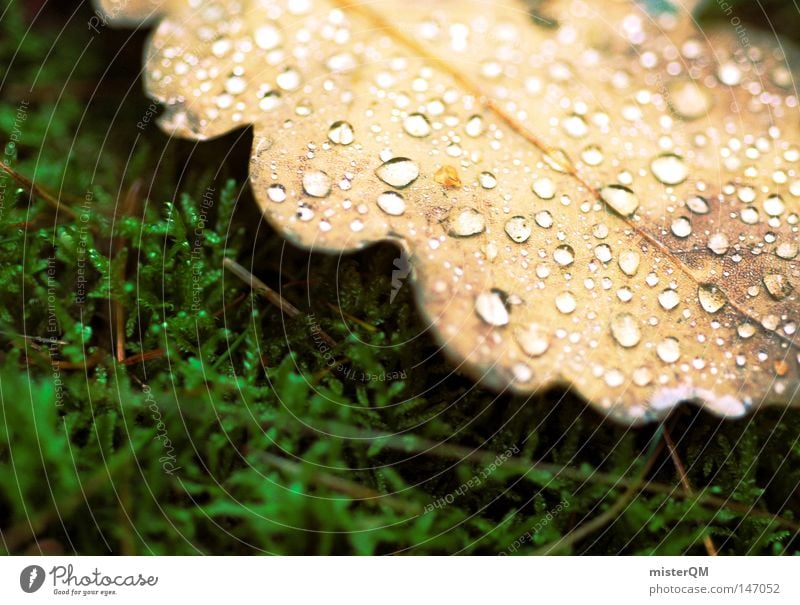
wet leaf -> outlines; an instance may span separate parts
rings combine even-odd
[[[357,249],[386,238],[398,239],[411,256],[419,303],[451,357],[491,388],[531,392],[555,383],[568,384],[616,418],[634,422],[660,417],[680,401],[692,400],[723,416],[739,416],[760,405],[798,403],[798,213],[800,192],[797,99],[786,59],[777,45],[757,46],[753,31],[698,32],[687,14],[651,15],[631,3],[546,1],[532,17],[525,2],[385,0],[354,4],[344,0],[222,1],[198,3],[176,0],[161,3],[162,18],[147,51],[146,90],[167,108],[161,126],[180,137],[207,139],[253,123],[252,187],[266,217],[294,242],[318,250]],[[133,4],[106,2],[105,10],[115,17],[140,16],[159,3],[140,0]]]

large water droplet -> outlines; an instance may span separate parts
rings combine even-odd
[[[563,314],[570,314],[577,308],[577,301],[571,292],[565,291],[557,295],[555,301],[556,308]]]
[[[257,28],[254,33],[254,39],[257,46],[264,50],[271,50],[281,44],[282,40],[282,35],[279,29],[273,25],[267,24]]]
[[[671,310],[677,306],[680,302],[680,298],[678,294],[675,290],[671,289],[666,289],[661,292],[658,297],[659,302],[662,307],[666,310]]]
[[[629,249],[630,250],[625,250],[619,255],[618,263],[623,273],[629,276],[633,276],[637,273],[641,258],[639,252],[635,250]]]
[[[701,305],[704,310],[709,313],[715,313],[724,307],[727,301],[727,298],[723,292],[716,286],[712,284],[704,284],[698,287],[698,298]]]
[[[448,222],[448,232],[451,236],[460,237],[468,237],[482,233],[486,228],[485,220],[482,214],[473,208],[463,208],[455,212],[450,218]]]
[[[497,185],[497,179],[493,173],[484,171],[480,173],[479,178],[479,184],[485,189],[489,190],[494,189]]]
[[[404,130],[410,135],[414,137],[421,138],[428,136],[432,130],[431,126],[426,116],[420,113],[412,113],[406,117],[403,123]]]
[[[354,140],[354,131],[352,125],[344,121],[337,121],[332,124],[329,130],[328,135],[329,140],[335,144],[346,146],[352,144]]]
[[[502,296],[496,289],[491,291],[482,293],[477,296],[475,302],[475,310],[478,316],[485,322],[490,325],[498,327],[504,326],[508,324],[510,319],[509,313]]]
[[[404,214],[406,206],[403,196],[398,193],[392,191],[388,191],[378,195],[377,204],[386,214],[393,216],[399,216]]]
[[[641,339],[641,332],[639,328],[638,323],[634,316],[628,313],[620,313],[612,317],[610,325],[612,336],[622,347],[629,348],[633,347],[639,343]]]
[[[522,216],[514,216],[506,221],[504,229],[508,236],[517,243],[522,243],[528,240],[531,235],[532,231],[527,219]]]
[[[538,357],[542,355],[548,350],[550,342],[547,333],[542,326],[533,323],[523,327],[517,328],[514,332],[515,339],[523,351],[529,356],[534,357]]]
[[[723,233],[718,232],[711,235],[709,238],[707,246],[712,252],[718,255],[724,255],[728,251],[730,244],[727,236]]]
[[[781,300],[790,295],[793,290],[793,287],[787,278],[783,274],[777,273],[766,273],[763,278],[763,282],[769,294],[776,300]]]
[[[686,204],[690,211],[696,214],[702,215],[706,214],[710,211],[710,207],[709,203],[707,199],[701,196],[695,195],[696,196],[691,196],[687,199]]]
[[[688,169],[684,161],[681,157],[674,154],[664,154],[655,158],[651,163],[650,167],[653,174],[661,183],[668,185],[676,185],[685,181],[688,175]]]
[[[615,211],[624,216],[629,216],[633,214],[639,206],[639,202],[638,198],[634,192],[628,188],[622,185],[615,184],[603,187],[600,192],[600,196],[603,201]]]
[[[419,169],[416,163],[409,158],[401,157],[397,157],[389,160],[384,163],[376,169],[375,173],[382,181],[391,186],[399,189],[407,187],[419,177]]]
[[[688,217],[682,216],[676,218],[672,221],[671,228],[672,233],[677,237],[682,238],[688,237],[692,232],[692,225],[691,221]]]
[[[574,249],[570,246],[565,244],[557,247],[553,254],[554,261],[561,266],[568,266],[572,264],[575,258],[574,253]]]
[[[317,170],[312,170],[305,173],[302,180],[303,189],[307,195],[318,198],[324,198],[330,194],[332,182],[328,174],[323,171]]]
[[[551,200],[555,195],[556,190],[554,182],[548,178],[540,178],[533,181],[532,188],[533,192],[539,197],[544,200]]]
[[[700,86],[689,80],[680,80],[670,84],[667,97],[669,105],[676,115],[687,120],[693,120],[706,115],[711,108],[713,103],[713,99],[708,91],[704,90]]]
[[[277,203],[281,203],[285,201],[287,197],[286,190],[284,186],[279,184],[273,184],[267,188],[267,195],[269,199],[273,202]]]
[[[465,131],[467,135],[474,138],[480,136],[483,132],[484,127],[483,124],[483,118],[479,115],[473,115],[467,122],[465,126]]]
[[[664,363],[675,363],[680,357],[680,348],[679,341],[673,337],[667,337],[657,344],[656,351],[658,356]]]

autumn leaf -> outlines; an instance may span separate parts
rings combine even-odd
[[[362,248],[380,240],[395,240],[409,254],[419,305],[454,362],[489,387],[527,393],[555,384],[569,385],[616,419],[634,423],[661,417],[681,401],[694,401],[720,415],[736,417],[764,404],[798,404],[798,211],[800,192],[797,104],[793,77],[781,48],[756,45],[755,35],[738,27],[715,33],[697,30],[688,13],[653,16],[632,3],[569,0],[539,3],[535,12],[523,1],[425,0],[140,1],[102,2],[107,13],[116,18],[145,17],[156,9],[163,15],[146,52],[146,88],[166,108],[160,124],[174,135],[203,141],[251,123],[255,134],[250,171],[253,191],[266,217],[292,241],[314,250],[337,251]]]

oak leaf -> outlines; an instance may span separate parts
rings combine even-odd
[[[542,2],[533,13],[530,2],[463,0],[167,0],[102,0],[106,14],[122,20],[162,15],[146,55],[146,89],[166,109],[160,125],[174,135],[203,141],[251,123],[255,133],[250,170],[253,191],[266,217],[292,241],[315,250],[338,251],[362,248],[380,240],[395,240],[410,257],[418,302],[452,359],[489,387],[528,393],[556,383],[570,386],[614,418],[635,423],[663,416],[680,401],[693,401],[718,414],[735,418],[763,404],[797,405],[800,367],[796,337],[799,305],[798,216],[800,193],[797,97],[782,46],[760,45],[741,27],[713,33],[697,29],[689,14],[651,15],[631,2],[570,0]]]

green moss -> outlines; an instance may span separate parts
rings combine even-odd
[[[150,110],[137,79],[143,35],[87,31],[88,8],[77,14],[62,32],[58,14],[41,17],[29,33],[18,1],[0,23],[0,55],[7,84],[0,108],[0,137],[16,142],[4,159],[74,211],[58,211],[5,177],[0,229],[0,528],[5,548],[14,552],[143,553],[526,553],[549,547],[613,506],[646,473],[625,507],[592,534],[565,547],[570,553],[702,553],[708,535],[722,553],[797,553],[800,414],[772,409],[739,422],[723,422],[687,407],[667,423],[697,497],[682,497],[674,464],[662,447],[662,427],[631,430],[609,423],[567,393],[555,391],[527,399],[494,395],[455,375],[420,322],[407,283],[390,302],[397,249],[387,245],[343,257],[314,255],[292,248],[262,222],[246,185],[249,135],[236,132],[209,146],[169,140],[152,124],[136,126]],[[292,320],[221,268],[225,256],[238,260],[305,313]],[[331,353],[319,343],[314,325],[339,342]],[[123,340],[126,363],[115,361],[114,348]],[[115,319],[121,309],[124,340],[116,333]],[[344,371],[329,368],[332,358],[344,364]],[[772,514],[796,524],[769,521]]]

